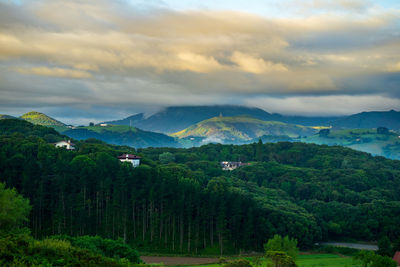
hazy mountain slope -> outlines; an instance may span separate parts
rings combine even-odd
[[[50,117],[45,114],[39,112],[33,111],[26,113],[19,117],[31,123],[46,126],[66,126],[65,124],[55,119]]]
[[[314,134],[318,131],[309,127],[308,127],[283,123],[274,121],[265,121],[245,116],[237,116],[233,117],[216,117],[198,123],[172,135],[181,138],[192,136],[211,137],[222,140],[226,143],[233,142],[241,142],[248,141],[261,136],[268,135],[284,136],[295,137]]]
[[[337,119],[339,117],[331,117],[327,118],[321,117],[284,116],[279,114],[271,114],[261,109],[242,106],[226,105],[216,105],[214,106],[181,106],[169,107],[161,111],[156,113],[149,117],[135,123],[134,126],[145,130],[167,133],[173,133],[184,129],[192,125],[204,120],[219,116],[221,114],[226,117],[246,115],[258,119],[268,121],[279,121],[289,123],[312,126],[323,125],[330,125],[330,121]],[[129,120],[123,120],[125,125],[129,125]]]
[[[8,115],[4,114],[0,114],[0,120],[7,119],[15,119],[15,117]]]
[[[400,130],[400,112],[392,110],[390,111],[385,111],[377,112],[379,111],[369,112],[364,112],[345,117],[334,121],[332,125],[336,128],[349,128],[347,129],[356,128],[369,128],[386,127],[390,129],[396,130]]]
[[[147,147],[177,147],[180,145],[172,137],[159,133],[144,131],[133,127],[125,126],[117,125],[119,126],[109,126],[105,127],[97,126],[80,127],[73,129],[69,129],[63,132],[62,133],[75,139],[82,140],[82,139],[95,138],[111,144],[122,145],[126,145],[138,148]]]
[[[384,134],[378,134],[376,129],[348,129],[344,130],[331,130],[327,136],[317,134],[300,139],[302,142],[320,144],[345,146],[357,150],[370,153],[374,155],[379,155],[395,159],[400,159],[400,138],[398,134],[391,132]]]
[[[143,113],[139,113],[134,115],[133,115],[123,119],[119,120],[109,121],[103,122],[103,123],[115,125],[125,125],[132,126],[136,124],[140,121],[144,119],[144,115]]]
[[[295,116],[286,116],[278,114],[272,114],[276,117],[272,118],[276,121],[279,121],[292,124],[297,124],[307,126],[331,126],[333,121],[335,121],[343,117],[315,117]]]

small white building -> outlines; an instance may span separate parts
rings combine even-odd
[[[220,163],[222,170],[229,171],[231,171],[239,167],[244,166],[249,166],[250,164],[251,163],[234,162],[227,161],[223,161]]]
[[[63,140],[63,141],[56,142],[54,145],[57,147],[63,147],[67,149],[68,150],[74,150],[75,148],[75,144],[73,144],[70,140],[66,141]]]
[[[100,126],[103,127],[107,127],[109,125],[106,123],[101,123]]]
[[[136,167],[140,165],[140,161],[141,157],[135,155],[129,154],[123,154],[117,158],[122,162],[126,162],[126,161],[130,162],[133,166],[134,167]]]

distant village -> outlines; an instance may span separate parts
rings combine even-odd
[[[123,162],[127,162],[131,163],[133,167],[136,167],[140,165],[140,161],[141,157],[136,155],[130,154],[123,154],[119,156],[118,157],[119,161]],[[52,144],[56,147],[60,148],[64,148],[68,150],[75,150],[75,144],[70,141],[72,140],[66,140],[68,141],[63,140]]]
[[[252,163],[244,163],[240,161],[236,162],[232,161],[223,161],[219,163],[223,171],[231,171],[239,167],[252,165],[250,164]],[[141,157],[136,155],[130,154],[123,154],[119,156],[118,157],[119,161],[123,162],[127,162],[131,163],[133,167],[138,167],[140,164]],[[75,144],[70,141],[72,140],[63,140],[52,144],[56,147],[60,148],[64,148],[68,150],[75,150]]]

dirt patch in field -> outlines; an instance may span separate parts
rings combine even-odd
[[[152,264],[161,263],[167,265],[198,265],[209,264],[218,262],[219,258],[205,258],[185,257],[168,257],[148,256],[142,256],[141,258],[144,262],[148,264]]]

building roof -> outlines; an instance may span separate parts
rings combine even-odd
[[[76,145],[69,140],[68,141],[62,140],[63,141],[59,141],[53,144],[65,143],[69,144],[73,146],[74,146]]]
[[[122,155],[117,158],[119,159],[140,159],[141,157],[131,154],[122,154]]]
[[[397,251],[394,256],[393,258],[394,262],[395,260],[400,267],[400,251]]]

